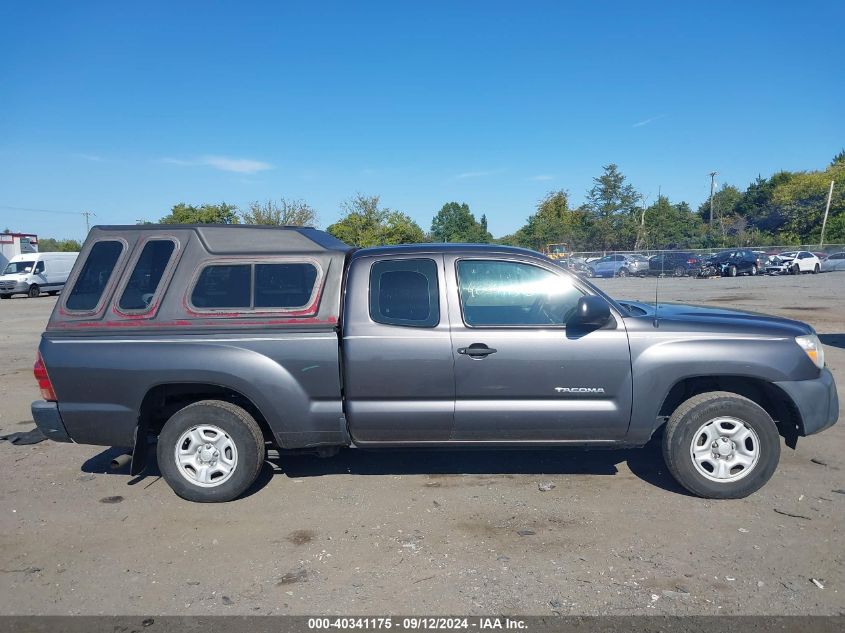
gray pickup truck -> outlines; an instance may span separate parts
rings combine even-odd
[[[780,456],[780,435],[793,448],[798,437],[816,433],[836,423],[839,408],[836,388],[814,329],[804,323],[751,313],[671,304],[655,306],[615,300],[535,251],[493,245],[427,244],[354,249],[323,232],[309,228],[171,225],[167,226],[103,226],[92,229],[41,340],[34,371],[44,398],[31,405],[36,424],[51,440],[131,448],[133,475],[142,471],[155,442],[160,472],[178,495],[194,501],[228,501],[254,484],[268,446],[331,453],[339,447],[640,447],[660,432],[668,470],[692,493],[711,498],[738,498],[756,491],[772,476]]]

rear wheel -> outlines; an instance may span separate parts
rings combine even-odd
[[[235,499],[249,488],[257,478],[265,459],[265,443],[261,430],[253,417],[241,407],[224,401],[204,400],[190,405],[178,411],[165,424],[158,438],[157,455],[160,472],[176,494],[187,500],[201,502],[217,502]]]
[[[28,292],[28,296],[31,298],[35,298],[39,297],[41,293],[40,288],[37,284],[32,284],[29,289]]]
[[[818,274],[820,271],[820,265],[818,264],[816,264],[813,271],[813,274]]]
[[[778,464],[780,453],[780,438],[776,425],[766,411],[749,399],[729,392],[710,392],[692,397],[677,408],[666,425],[663,440],[663,454],[668,468],[677,481],[692,493],[705,498],[742,498],[758,490],[770,479]]]
[[[619,277],[626,277],[629,275],[629,271],[625,268],[619,268],[621,269],[617,273]]]
[[[9,299],[11,298],[11,294],[7,294],[3,293],[5,294],[0,294],[0,299]]]
[[[685,276],[686,272],[685,268],[681,266],[677,266],[674,270],[673,273],[675,277],[681,277]]]
[[[751,266],[750,275],[752,276],[756,276],[758,273],[758,268],[756,264]]]

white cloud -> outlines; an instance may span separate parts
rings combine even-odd
[[[185,166],[205,166],[224,171],[245,174],[251,174],[274,168],[271,164],[261,161],[243,158],[237,158],[215,155],[206,155],[195,159],[187,160],[167,157],[160,160],[161,162],[174,165]]]
[[[529,179],[533,181],[547,181],[554,180],[555,176],[548,174],[539,174],[531,177]]]
[[[501,173],[506,170],[502,169],[496,169],[498,170],[478,171],[474,171],[464,172],[456,175],[454,178],[460,180],[467,179],[484,177],[494,175]]]
[[[651,117],[633,124],[632,128],[633,127],[641,127],[649,124],[665,117],[666,115],[662,114],[657,116]]]

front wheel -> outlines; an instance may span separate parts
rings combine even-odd
[[[165,424],[158,438],[157,455],[159,468],[164,478],[178,496],[195,502],[220,502],[235,499],[254,483],[264,462],[266,449],[262,432],[254,418],[242,408],[229,402],[214,400],[205,400],[188,405],[174,414]]]
[[[31,298],[35,298],[39,297],[41,293],[40,288],[37,284],[32,284],[29,289],[28,292],[28,296]]]
[[[778,464],[780,453],[780,437],[775,423],[765,410],[751,400],[730,392],[709,392],[692,397],[678,407],[667,422],[663,438],[663,455],[668,468],[674,477],[684,488],[701,497],[718,499],[743,498],[758,490],[770,479]]]
[[[11,294],[7,294],[3,293],[5,294],[0,294],[0,299],[9,299],[11,298]]]
[[[619,277],[626,277],[630,274],[626,268],[619,268],[621,269],[617,273]]]
[[[756,264],[751,266],[750,275],[753,276],[757,276],[758,274],[758,268]]]

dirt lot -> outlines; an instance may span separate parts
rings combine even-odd
[[[845,423],[818,436],[801,440],[796,451],[784,449],[778,473],[762,491],[745,500],[714,502],[687,496],[667,475],[657,446],[623,451],[379,453],[348,450],[331,459],[299,456],[268,464],[259,485],[246,497],[225,505],[193,505],[176,497],[154,470],[139,481],[107,470],[114,449],[50,443],[19,447],[0,443],[0,614],[208,614],[324,613],[719,614],[842,614],[845,603]],[[845,383],[845,273],[820,276],[661,281],[661,298],[763,311],[808,321],[823,335],[828,362],[841,388]],[[5,433],[32,429],[29,402],[39,396],[30,371],[38,338],[55,298],[0,301],[0,339],[3,351],[0,387],[0,430]],[[618,298],[653,300],[655,280],[624,279],[599,283]],[[540,482],[553,482],[553,490],[540,492]]]

